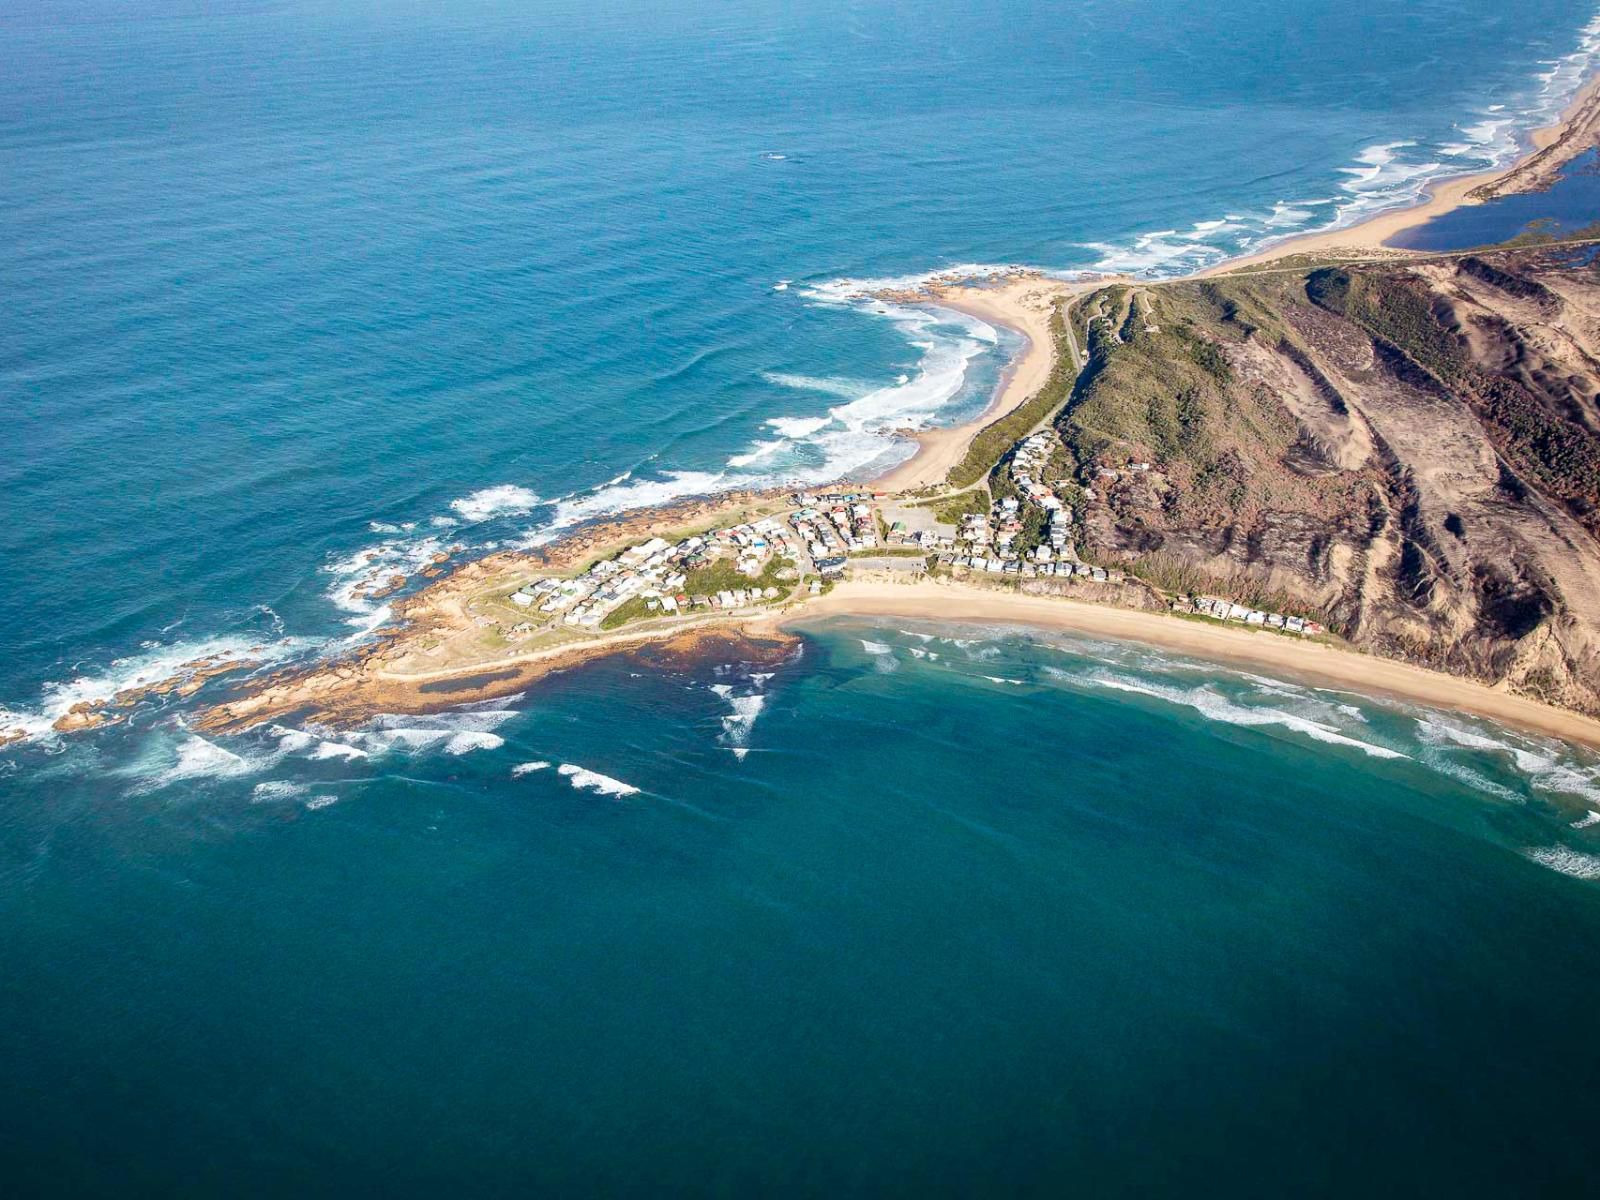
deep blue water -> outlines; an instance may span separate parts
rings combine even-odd
[[[1559,237],[1592,226],[1600,216],[1600,155],[1591,150],[1573,160],[1548,189],[1538,192],[1506,196],[1486,204],[1459,208],[1397,235],[1388,244],[1403,248],[1428,251],[1460,250],[1503,242],[1532,231]]]
[[[0,420],[0,709],[41,736],[0,752],[1,1170],[24,1191],[331,1190],[374,1178],[391,1190],[658,1189],[1179,1191],[1200,1172],[1249,1192],[1557,1187],[1593,1174],[1585,974],[1596,944],[1600,768],[1593,756],[1468,722],[1300,690],[1111,646],[1058,647],[983,633],[943,647],[891,628],[823,628],[770,680],[730,663],[681,677],[613,664],[571,674],[491,711],[391,722],[333,741],[290,729],[209,743],[182,730],[182,704],[145,709],[125,728],[68,740],[42,733],[60,711],[203,654],[306,656],[383,622],[350,588],[433,555],[547,538],[592,514],[731,484],[860,472],[906,452],[886,430],[955,419],[984,405],[1015,339],[969,318],[852,302],[853,284],[979,262],[1172,273],[1414,196],[1431,177],[1506,160],[1519,130],[1554,113],[1596,50],[1595,11],[1576,0],[1441,3],[699,4],[18,3],[0,14]]]

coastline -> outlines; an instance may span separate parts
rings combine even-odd
[[[1562,167],[1600,137],[1600,70],[1590,75],[1554,123],[1527,132],[1528,148],[1507,167],[1442,178],[1429,185],[1415,204],[1380,212],[1343,228],[1293,235],[1256,251],[1209,267],[1186,278],[1208,278],[1300,255],[1314,256],[1347,251],[1368,251],[1376,256],[1402,258],[1416,253],[1386,245],[1394,236],[1466,205],[1482,203],[1502,195],[1538,190],[1547,184]]]
[[[885,617],[1008,624],[1081,633],[1146,644],[1216,661],[1266,668],[1278,674],[1334,684],[1362,693],[1417,702],[1436,708],[1466,712],[1512,727],[1600,750],[1600,720],[1434,670],[1320,642],[1302,642],[1269,632],[1188,619],[1173,614],[973,587],[951,582],[905,584],[846,581],[827,594],[773,619],[770,627],[782,631],[830,617]]]
[[[1054,364],[1050,319],[1054,304],[1060,298],[1093,288],[1092,284],[1071,284],[1034,273],[1014,274],[996,286],[936,285],[926,294],[906,298],[912,302],[934,303],[1011,329],[1026,339],[1026,347],[1008,364],[994,398],[980,415],[959,425],[923,430],[912,435],[918,448],[911,457],[870,482],[877,488],[895,491],[910,491],[942,485],[952,468],[961,461],[975,436],[985,427],[1026,403],[1047,381]]]
[[[499,698],[592,660],[648,650],[688,658],[710,641],[724,648],[736,642],[740,657],[777,662],[806,625],[835,618],[892,618],[1008,625],[1083,634],[1142,644],[1224,664],[1249,666],[1293,679],[1480,717],[1512,728],[1600,750],[1600,720],[1458,676],[1332,644],[1151,610],[971,585],[953,581],[888,582],[870,579],[841,581],[826,595],[805,598],[768,613],[699,617],[667,627],[626,631],[496,658],[402,671],[374,660],[271,682],[248,695],[207,708],[193,726],[197,731],[227,733],[303,714],[332,727],[349,727],[383,713],[431,713]]]
[[[736,630],[776,632],[810,619],[832,616],[891,616],[990,621],[1075,630],[1321,678],[1360,691],[1390,695],[1460,711],[1600,749],[1600,721],[1463,678],[1359,651],[1192,621],[1174,615],[948,583],[842,581],[826,596],[797,599],[768,613],[680,618],[598,636],[574,637],[498,656],[469,648],[487,622],[489,593],[529,574],[568,570],[646,534],[699,526],[742,512],[762,511],[780,492],[721,493],[586,523],[541,551],[504,551],[466,562],[394,606],[394,620],[375,641],[339,658],[243,683],[231,698],[201,710],[198,727],[224,730],[301,715],[348,724],[383,711],[427,711],[500,695],[580,662],[652,644],[687,643]],[[1069,281],[1019,270],[979,285],[942,279],[892,299],[954,309],[1013,329],[1026,340],[982,414],[960,425],[918,432],[916,454],[872,482],[875,488],[899,494],[940,487],[981,430],[1028,402],[1046,383],[1056,363],[1050,319],[1056,304],[1122,277]],[[1600,72],[1587,79],[1559,120],[1532,133],[1530,150],[1507,168],[1441,180],[1422,202],[1338,230],[1292,237],[1266,249],[1181,278],[1190,280],[1301,256],[1346,250],[1405,261],[1416,252],[1381,247],[1394,234],[1503,189],[1536,187],[1600,134]],[[75,711],[58,733],[121,721],[122,711],[148,693],[190,695],[220,671],[182,676]],[[0,727],[0,745],[18,735]]]

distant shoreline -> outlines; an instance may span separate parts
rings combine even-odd
[[[1591,146],[1600,132],[1600,72],[1592,73],[1555,122],[1528,132],[1529,148],[1507,167],[1441,178],[1428,185],[1422,197],[1413,204],[1380,212],[1343,228],[1293,235],[1261,249],[1212,266],[1184,278],[1207,278],[1296,256],[1355,250],[1381,251],[1400,259],[1415,252],[1388,246],[1393,237],[1466,205],[1475,204],[1503,195],[1537,190],[1549,183],[1562,166]]]
[[[1527,132],[1528,148],[1505,168],[1446,177],[1432,183],[1415,203],[1375,214],[1343,228],[1291,235],[1271,245],[1177,278],[1147,281],[1124,275],[1107,275],[1092,281],[1071,281],[1020,268],[996,286],[973,286],[970,281],[929,282],[919,295],[896,295],[901,301],[948,307],[1010,328],[1027,338],[1027,346],[1011,361],[991,403],[979,416],[957,425],[917,431],[914,455],[869,482],[882,489],[907,491],[940,486],[982,429],[1025,403],[1047,379],[1054,361],[1048,321],[1051,304],[1120,280],[1155,287],[1214,277],[1295,257],[1355,251],[1399,261],[1422,253],[1385,245],[1393,237],[1461,207],[1482,202],[1487,192],[1497,195],[1536,190],[1549,182],[1564,165],[1600,141],[1600,69],[1590,74],[1555,121]]]

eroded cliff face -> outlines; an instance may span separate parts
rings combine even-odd
[[[1594,251],[1533,248],[1452,259],[1234,277],[1133,292],[1109,288],[1086,304],[1093,359],[1058,425],[1091,498],[1082,507],[1086,553],[1126,563],[1161,582],[1253,597],[1316,614],[1360,647],[1470,676],[1591,713],[1600,712],[1600,286]]]

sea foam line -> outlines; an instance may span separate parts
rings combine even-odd
[[[1098,256],[1090,270],[1168,278],[1225,262],[1287,237],[1327,232],[1351,226],[1377,213],[1416,204],[1433,184],[1444,178],[1508,167],[1525,151],[1529,131],[1554,123],[1600,61],[1600,15],[1599,11],[1580,31],[1574,51],[1543,64],[1547,69],[1536,73],[1529,88],[1503,102],[1482,104],[1454,128],[1452,138],[1431,142],[1397,137],[1360,148],[1338,172],[1346,177],[1329,196],[1281,199],[1266,210],[1232,212],[1220,219],[1198,221],[1185,230],[1169,229],[1140,233],[1121,243],[1091,242],[1080,245]]]

